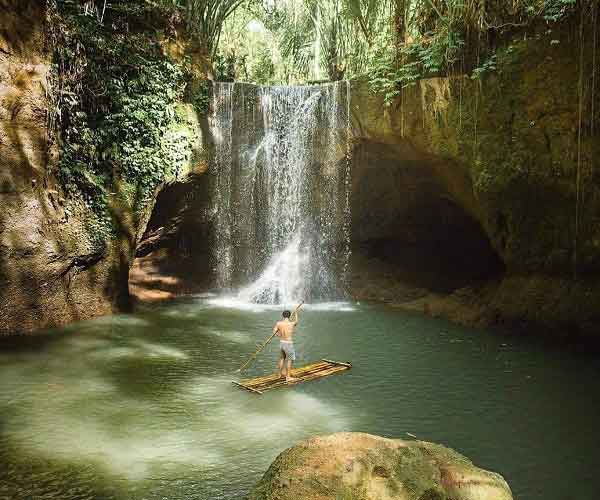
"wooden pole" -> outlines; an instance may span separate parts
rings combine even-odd
[[[272,339],[276,334],[277,333],[273,333],[261,346],[236,372],[240,372],[248,366],[258,355],[264,348]]]
[[[236,372],[240,372],[250,365],[253,361],[264,348],[273,338],[277,333],[278,332],[275,332],[267,339],[253,355],[249,358],[247,362],[242,365]],[[293,313],[295,315],[300,308],[304,304],[303,300],[295,309]]]

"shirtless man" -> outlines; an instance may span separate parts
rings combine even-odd
[[[293,336],[295,328],[299,322],[298,315],[299,305],[293,313],[288,310],[283,311],[282,315],[283,319],[277,322],[273,329],[273,334],[280,338],[280,358],[278,364],[278,368],[280,377],[285,377],[287,383],[299,380],[290,376],[292,364],[295,359],[295,353],[293,341]]]

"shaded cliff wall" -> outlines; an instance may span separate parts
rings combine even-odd
[[[407,163],[420,163],[420,174],[432,185],[431,196],[442,196],[478,223],[507,270],[498,283],[461,296],[457,301],[475,310],[468,321],[484,324],[501,322],[550,330],[566,335],[599,333],[600,278],[600,184],[595,162],[600,144],[597,124],[600,101],[594,88],[595,68],[590,33],[581,44],[578,26],[564,26],[559,30],[547,31],[514,40],[498,51],[496,70],[474,79],[465,76],[425,80],[403,92],[403,96],[388,108],[361,83],[353,84],[353,114],[357,156],[364,155],[364,151],[391,151],[396,157],[397,170],[407,172]],[[360,163],[355,169],[355,181],[361,183],[361,176],[375,178],[379,163],[377,159]],[[373,227],[364,214],[356,213],[358,227]],[[381,195],[376,188],[372,192],[374,205],[380,204]],[[410,191],[399,188],[396,198],[410,197]],[[399,205],[387,187],[392,207]],[[451,316],[451,306],[446,304],[443,312]],[[397,220],[396,230],[403,225]],[[365,182],[362,190],[370,190]]]
[[[45,11],[38,1],[22,2],[4,2],[0,14],[0,113],[1,239],[0,259],[2,287],[0,294],[0,332],[25,331],[113,310],[123,291],[114,276],[120,269],[106,251],[97,251],[85,236],[86,215],[81,206],[74,206],[74,212],[67,212],[65,201],[60,188],[48,173],[57,156],[57,146],[51,142],[47,124],[48,102],[48,77],[51,61],[46,45],[44,23]]]
[[[103,24],[95,12],[73,11],[68,31],[55,23],[66,21],[59,9],[79,9],[79,5],[59,1],[56,12],[47,13],[45,3],[34,0],[1,0],[0,11],[0,264],[0,334],[28,332],[129,308],[128,276],[137,243],[150,216],[155,197],[165,184],[185,179],[188,174],[202,169],[202,129],[196,105],[197,93],[181,92],[169,100],[152,100],[153,92],[160,96],[171,90],[167,87],[153,89],[132,80],[141,64],[139,58],[119,62],[115,47],[130,45],[132,54],[136,54],[134,26],[138,37],[147,39],[159,64],[189,76],[187,85],[177,82],[180,88],[191,87],[202,78],[192,61],[190,70],[184,41],[131,2],[116,2],[107,9]],[[147,165],[153,169],[151,183],[143,172],[128,172],[126,167],[137,164],[141,151],[134,148],[129,151],[107,151],[98,137],[107,137],[122,125],[115,117],[129,118],[126,98],[137,100],[156,116],[168,118],[156,139],[136,114],[126,124],[132,127],[127,133],[133,141],[143,136],[151,144],[142,152],[158,160]],[[131,67],[131,88],[126,84],[130,74],[124,74],[125,87],[133,96],[125,95],[121,102],[106,102],[84,109],[92,100],[88,69],[106,64],[106,71],[119,71],[116,62]],[[68,87],[63,79],[68,57],[74,57],[73,47],[82,47],[96,59],[77,66],[78,86]],[[90,40],[98,44],[85,46],[76,36],[94,34]],[[56,32],[71,37],[72,47],[67,47],[64,38],[57,43]],[[162,171],[160,158],[173,167]],[[103,43],[104,38],[113,39],[114,45]],[[57,60],[60,49],[67,56]]]

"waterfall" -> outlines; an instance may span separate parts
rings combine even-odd
[[[240,300],[270,304],[289,303],[301,298],[309,300],[330,300],[342,297],[350,253],[350,100],[349,81],[315,86],[272,87],[235,83],[214,83],[212,102],[211,129],[214,142],[214,152],[211,164],[211,211],[213,224],[212,257],[217,289],[237,290]]]

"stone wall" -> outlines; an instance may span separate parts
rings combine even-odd
[[[363,84],[353,83],[353,121],[358,155],[367,156],[355,169],[355,182],[366,195],[354,216],[359,238],[365,238],[364,230],[395,238],[405,225],[398,215],[411,197],[425,199],[445,198],[478,223],[507,271],[494,285],[455,297],[454,306],[465,306],[465,295],[470,309],[478,311],[466,322],[486,325],[500,323],[552,331],[564,335],[597,335],[600,306],[600,184],[595,162],[600,144],[598,129],[599,94],[593,91],[593,49],[589,43],[581,47],[575,26],[565,26],[553,33],[543,32],[514,40],[498,51],[497,69],[477,79],[462,76],[426,80],[403,91],[402,97],[388,107]],[[452,305],[447,303],[439,311],[452,317]],[[426,299],[414,306],[429,311]],[[583,67],[575,55],[583,54]]]

